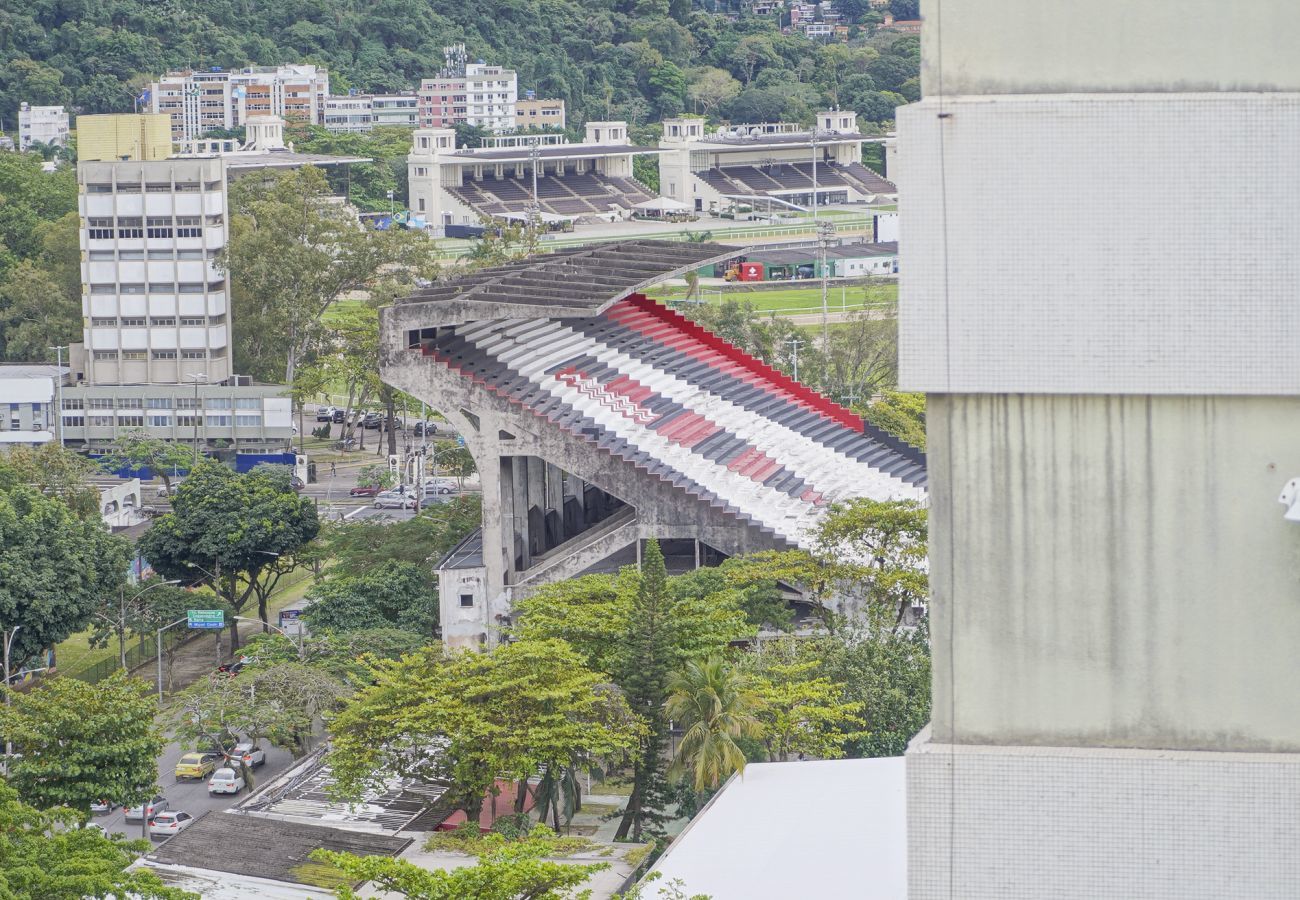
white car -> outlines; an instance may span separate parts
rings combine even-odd
[[[139,820],[146,816],[151,819],[163,811],[169,809],[169,802],[163,796],[155,796],[148,804],[129,806],[124,809],[124,819],[128,821]]]
[[[375,496],[373,504],[374,508],[387,508],[414,509],[416,502],[415,495],[408,491],[403,492],[395,491],[385,491]]]
[[[224,767],[216,770],[208,781],[208,791],[210,795],[217,794],[237,794],[246,787],[244,776],[234,768]]]
[[[91,803],[90,809],[93,814],[100,814],[112,812],[116,807],[116,803],[106,800],[98,800]]]
[[[240,761],[251,769],[265,764],[265,751],[254,743],[244,742],[237,745],[227,756],[228,761],[233,764]]]
[[[179,833],[192,824],[196,820],[189,813],[182,811],[169,811],[158,814],[149,825],[149,832],[152,837],[169,837]]]

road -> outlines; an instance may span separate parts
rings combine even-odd
[[[170,809],[185,811],[197,818],[207,812],[225,809],[247,796],[247,790],[237,795],[208,795],[205,779],[178,782],[174,775],[175,764],[186,750],[176,743],[168,743],[159,760],[159,784],[162,788],[161,793],[170,803]],[[292,762],[292,755],[283,749],[271,748],[266,751],[266,763],[254,771],[257,783],[262,784],[287,770]],[[131,838],[140,838],[142,824],[138,821],[125,822],[121,808],[110,813],[94,816],[92,821],[104,827],[110,833],[122,833]]]

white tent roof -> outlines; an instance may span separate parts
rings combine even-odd
[[[635,204],[633,208],[644,210],[675,211],[684,211],[692,209],[690,204],[667,197],[657,197]]]
[[[662,876],[646,886],[647,898],[665,898],[674,880],[680,879],[685,895],[706,894],[714,900],[787,900],[791,898],[853,898],[857,900],[905,900],[907,863],[905,766],[903,757],[894,758],[749,764],[741,777],[733,777],[668,849],[653,869]]]

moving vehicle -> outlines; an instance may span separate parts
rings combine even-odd
[[[175,776],[178,780],[186,778],[201,779],[207,776],[214,771],[221,757],[215,752],[192,752],[183,755],[178,762],[174,771]]]
[[[169,802],[163,796],[156,796],[146,804],[125,807],[123,815],[126,821],[138,821],[147,816],[150,820],[158,814],[169,809]]]
[[[227,756],[227,760],[233,763],[239,761],[251,768],[255,768],[264,764],[266,760],[264,750],[252,742],[240,742]]]
[[[426,493],[435,492],[439,494],[449,494],[458,492],[458,485],[456,481],[452,479],[440,477],[433,477],[425,479],[424,486]]]
[[[414,436],[422,436],[426,434],[435,436],[438,432],[438,426],[436,422],[430,421],[426,422],[418,422],[414,425],[413,432]]]
[[[95,814],[100,814],[112,812],[116,808],[116,804],[111,801],[104,800],[93,801],[90,807],[91,812]]]
[[[366,486],[358,485],[349,491],[350,496],[373,497],[381,493],[381,488],[376,485],[370,485]]]
[[[215,770],[208,782],[208,794],[237,794],[247,786],[243,775],[236,769],[228,767],[223,767]]]
[[[169,837],[179,833],[192,824],[196,820],[189,813],[182,811],[163,812],[155,817],[149,826],[150,837]]]
[[[415,495],[408,491],[385,491],[375,495],[373,506],[377,508],[414,508],[416,503]]]
[[[332,422],[336,413],[342,413],[337,407],[331,405],[319,407],[316,414],[316,422]]]

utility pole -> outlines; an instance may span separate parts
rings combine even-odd
[[[532,204],[529,211],[529,221],[528,226],[530,231],[529,252],[533,253],[537,251],[540,238],[540,224],[541,214],[538,190],[538,168],[540,160],[540,153],[539,138],[534,138],[531,143],[530,154],[532,173]]]
[[[819,247],[821,271],[821,290],[823,337],[823,353],[829,355],[830,350],[829,333],[828,284],[828,246],[835,233],[835,226],[833,222],[821,221],[817,223],[817,235]]]
[[[202,416],[202,411],[199,405],[199,384],[207,382],[208,376],[204,373],[192,373],[187,376],[194,381],[194,388],[193,431],[193,461],[192,470],[197,467],[199,459],[199,423]]]
[[[55,424],[58,441],[61,449],[64,445],[64,431],[62,423],[62,392],[63,384],[62,361],[62,352],[69,348],[65,345],[48,348],[56,351],[57,365],[58,371],[56,377],[56,395]]]
[[[14,638],[22,626],[15,626],[11,629],[0,633],[3,645],[4,693],[4,701],[6,708],[11,707],[10,664],[10,653]],[[13,754],[12,741],[7,738],[5,745],[4,773],[7,777],[9,760]]]
[[[791,347],[793,366],[793,374],[794,380],[799,381],[799,361],[798,354],[799,350],[802,345],[802,340],[796,337],[792,337],[783,343]]]
[[[819,131],[815,122],[811,134],[812,156],[812,194],[813,220],[815,224],[818,220],[818,198],[817,194],[818,186],[818,158],[820,154],[820,148],[818,142]]]

